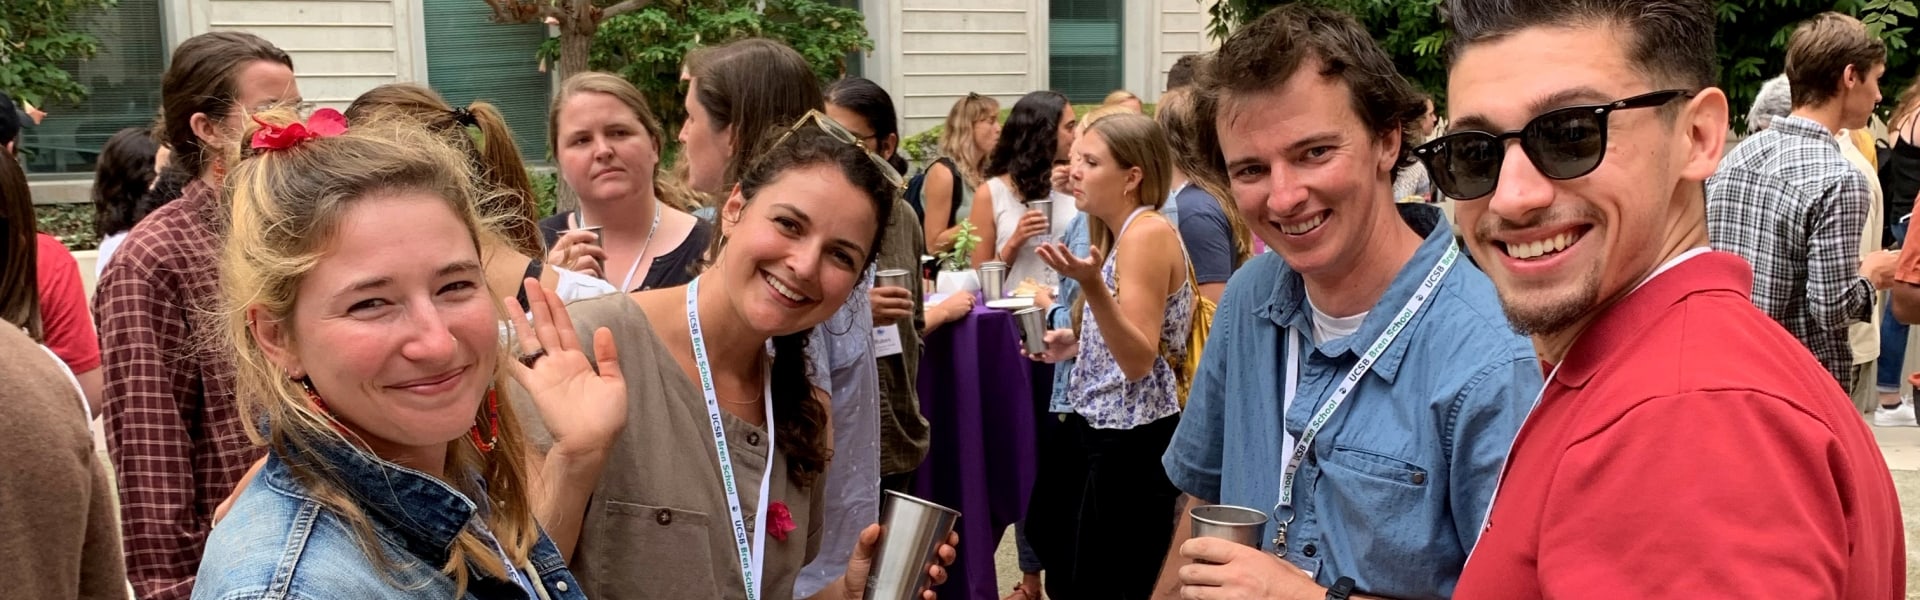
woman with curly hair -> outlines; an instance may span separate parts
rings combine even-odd
[[[960,218],[971,215],[975,197],[975,189],[983,183],[983,172],[1001,133],[998,115],[1000,104],[993,97],[970,93],[954,104],[945,121],[938,145],[939,157],[926,168],[922,190],[925,215],[922,224],[927,236],[927,252],[943,252],[952,249]]]
[[[989,179],[975,190],[975,197],[991,197],[991,202],[974,204],[970,218],[982,240],[994,240],[992,245],[981,244],[972,254],[974,267],[993,260],[1008,264],[1007,289],[1053,287],[1056,277],[1034,253],[1041,243],[1062,234],[1076,211],[1072,197],[1055,190],[1053,183],[1055,167],[1064,169],[1079,121],[1065,95],[1051,91],[1030,92],[1015,104],[984,173]],[[1050,214],[1029,207],[1030,202],[1051,200]]]

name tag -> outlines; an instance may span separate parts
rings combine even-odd
[[[903,343],[897,324],[873,328],[873,345],[876,357],[885,357],[903,353]]]

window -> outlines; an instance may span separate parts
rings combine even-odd
[[[477,0],[423,0],[429,84],[456,108],[481,99],[496,105],[504,115],[524,160],[531,164],[546,161],[547,114],[552,90],[551,73],[541,71],[535,53],[547,36],[545,24],[504,24],[492,22],[488,4]]]
[[[1098,104],[1112,91],[1123,86],[1122,12],[1125,3],[1106,0],[1050,0],[1050,88],[1066,95],[1072,102]]]
[[[39,107],[48,114],[38,127],[27,121],[20,140],[26,171],[34,175],[91,174],[100,149],[111,136],[123,128],[153,125],[160,109],[160,80],[164,71],[166,47],[162,39],[160,0],[120,0],[115,7],[95,9],[82,16],[79,29],[97,38],[100,50],[91,60],[65,60],[59,65],[90,92],[79,104],[47,103]]]

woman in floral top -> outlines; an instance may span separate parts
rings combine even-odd
[[[1195,299],[1182,243],[1174,227],[1154,209],[1167,197],[1171,168],[1169,147],[1161,128],[1146,116],[1123,115],[1097,120],[1074,145],[1072,173],[1077,207],[1088,215],[1093,256],[1077,259],[1062,243],[1048,243],[1038,251],[1042,259],[1063,276],[1073,279],[1084,289],[1075,305],[1075,327],[1047,333],[1048,350],[1034,358],[1053,361],[1076,356],[1065,400],[1073,412],[1042,453],[1041,471],[1029,516],[1029,537],[1046,567],[1048,593],[1058,597],[1148,598],[1162,557],[1159,548],[1170,540],[1177,492],[1159,464],[1179,419],[1174,366],[1184,359]]]

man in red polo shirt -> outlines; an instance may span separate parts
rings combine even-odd
[[[1454,132],[1417,149],[1441,192],[1460,201],[1457,214],[1468,249],[1495,284],[1510,322],[1532,338],[1549,377],[1541,398],[1517,437],[1483,531],[1455,592],[1458,598],[1668,598],[1896,599],[1904,597],[1905,564],[1901,517],[1888,470],[1866,424],[1808,349],[1751,303],[1752,268],[1737,256],[1708,250],[1703,181],[1715,172],[1725,140],[1729,106],[1717,82],[1713,6],[1709,0],[1448,0],[1454,34],[1448,105]]]

